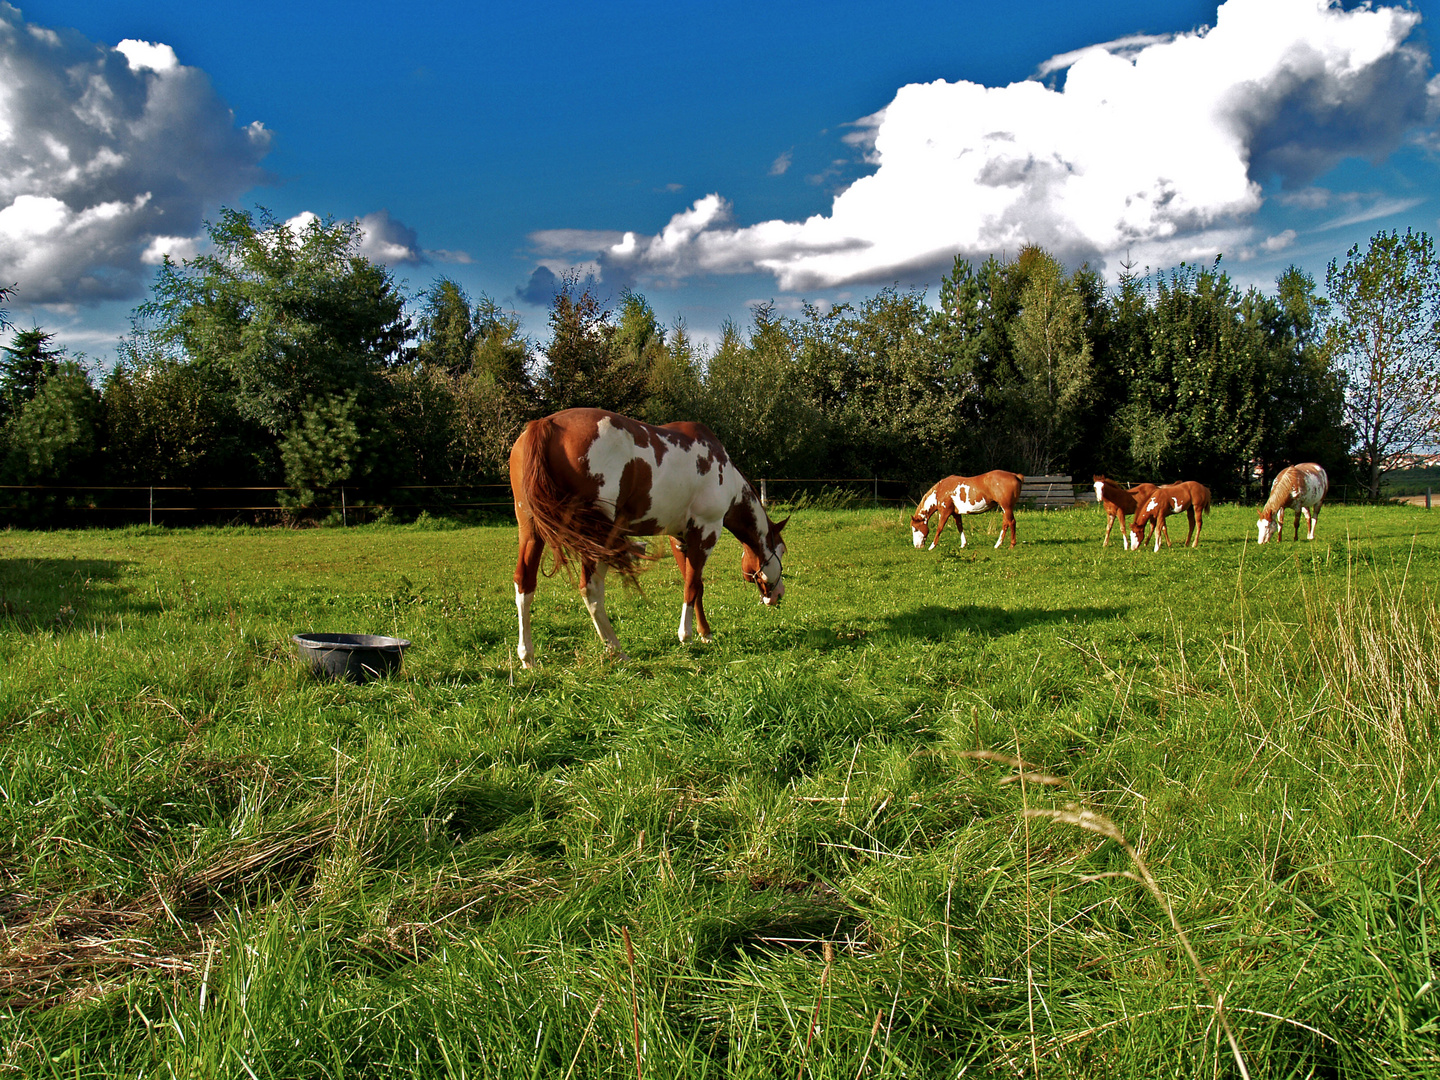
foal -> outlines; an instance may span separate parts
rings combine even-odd
[[[1165,521],[1170,513],[1186,512],[1190,527],[1184,546],[1198,546],[1204,515],[1211,507],[1211,496],[1208,487],[1193,481],[1184,481],[1159,487],[1143,504],[1132,520],[1132,550],[1138,550],[1148,524],[1155,523],[1155,551],[1158,552],[1162,535],[1167,545],[1171,546]]]
[[[1093,480],[1097,498],[1103,505],[1107,514],[1107,525],[1102,545],[1107,547],[1113,526],[1118,518],[1122,531],[1122,546],[1128,551],[1130,536],[1126,526],[1126,514],[1134,515],[1138,512],[1139,504],[1157,490],[1156,485],[1145,482],[1124,490],[1115,482],[1101,475],[1094,475]]]

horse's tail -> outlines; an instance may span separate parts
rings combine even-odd
[[[1199,491],[1199,498],[1195,500],[1200,512],[1203,513],[1209,513],[1211,508],[1211,496],[1210,489],[1202,484],[1197,484]]]
[[[511,458],[512,487],[517,501],[528,514],[539,537],[550,548],[553,559],[551,575],[564,567],[569,572],[572,557],[593,565],[605,564],[633,581],[646,549],[625,535],[621,526],[594,505],[584,501],[558,484],[550,466],[550,446],[558,431],[552,417],[545,417],[528,423],[513,447]]]

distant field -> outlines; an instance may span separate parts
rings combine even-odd
[[[1422,496],[1430,489],[1440,496],[1440,465],[1396,471],[1387,476],[1385,482],[1385,494],[1389,497],[1407,497]]]
[[[1204,1077],[1249,1076],[1440,1076],[1440,812],[1440,513],[1407,507],[1326,507],[1314,543],[1255,546],[1254,508],[1222,506],[1210,516],[1198,550],[1102,550],[1100,509],[1019,514],[1019,549],[993,550],[999,517],[972,517],[968,549],[949,528],[935,553],[911,549],[906,510],[801,511],[787,528],[786,601],[770,611],[738,577],[739,549],[727,535],[707,574],[713,645],[678,644],[679,578],[667,558],[645,571],[642,594],[611,589],[611,614],[631,661],[608,660],[564,575],[541,583],[534,610],[538,671],[514,662],[513,527],[371,526],[347,530],[0,532],[0,1076],[442,1077]],[[304,630],[384,633],[415,642],[398,677],[362,687],[314,681],[295,657],[289,635]]]

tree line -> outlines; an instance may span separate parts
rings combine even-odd
[[[354,222],[315,221],[296,232],[266,214],[227,210],[208,226],[210,249],[180,264],[166,260],[107,373],[69,355],[41,328],[17,329],[0,355],[0,471],[6,484],[287,485],[281,498],[297,514],[324,514],[342,483],[364,488],[376,502],[401,485],[476,484],[504,480],[509,446],[528,419],[571,406],[601,406],[654,422],[696,418],[711,426],[747,477],[882,477],[920,489],[943,475],[1003,468],[1028,474],[1102,472],[1125,481],[1200,478],[1221,497],[1254,497],[1285,464],[1311,460],[1379,499],[1385,474],[1412,453],[1435,446],[1440,365],[1440,265],[1426,233],[1380,233],[1330,264],[1323,291],[1295,266],[1280,274],[1273,293],[1236,286],[1220,262],[1139,275],[1127,270],[1111,288],[1088,266],[1071,272],[1040,247],[975,262],[957,258],[932,305],[923,289],[886,288],[861,301],[783,315],[772,303],[755,306],[744,324],[727,320],[716,343],[698,346],[681,320],[664,326],[642,293],[626,290],[611,305],[572,273],[555,294],[544,341],[531,340],[516,315],[442,277],[410,299],[386,268],[361,256]]]

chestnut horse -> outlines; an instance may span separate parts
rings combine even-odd
[[[1283,540],[1283,511],[1292,506],[1296,508],[1293,540],[1298,541],[1298,531],[1302,514],[1308,522],[1307,540],[1313,540],[1321,504],[1328,491],[1328,477],[1323,467],[1314,463],[1304,463],[1285,468],[1276,478],[1268,500],[1258,512],[1259,543],[1264,544],[1273,536],[1277,542]]]
[[[1132,551],[1141,547],[1147,524],[1155,524],[1155,551],[1158,552],[1162,535],[1167,545],[1171,546],[1165,519],[1172,513],[1186,512],[1190,527],[1184,546],[1198,546],[1204,515],[1211,507],[1210,489],[1192,480],[1161,486],[1141,504],[1132,521]]]
[[[962,548],[966,546],[963,517],[967,513],[978,513],[999,508],[1003,513],[1002,527],[995,548],[1001,547],[1008,530],[1012,549],[1016,544],[1016,527],[1014,511],[1024,479],[1020,474],[998,470],[994,470],[975,477],[950,476],[936,483],[922,498],[911,520],[913,544],[917,549],[923,547],[928,534],[930,517],[938,511],[939,518],[934,537],[928,549],[934,549],[949,518],[953,515],[960,531]]]
[[[1102,546],[1108,546],[1113,526],[1118,518],[1122,531],[1122,547],[1128,550],[1130,546],[1130,534],[1126,525],[1126,515],[1137,513],[1140,502],[1152,495],[1157,489],[1156,484],[1142,483],[1126,489],[1106,477],[1097,474],[1092,477],[1097,498],[1104,506],[1107,516],[1107,523]]]
[[[780,532],[786,522],[772,523],[751,484],[735,469],[719,440],[704,424],[682,422],[657,427],[600,409],[577,407],[530,422],[512,447],[509,470],[520,539],[514,579],[519,622],[518,656],[526,668],[533,666],[535,652],[531,634],[531,605],[545,545],[551,545],[556,571],[573,556],[580,564],[580,585],[594,626],[609,652],[625,658],[604,607],[605,572],[612,568],[633,581],[645,556],[645,547],[630,537],[667,535],[685,584],[678,638],[685,643],[698,626],[700,640],[708,642],[712,634],[703,609],[703,569],[724,525],[742,544],[742,576],[757,585],[765,605],[778,604],[784,592],[781,561],[786,551]]]

